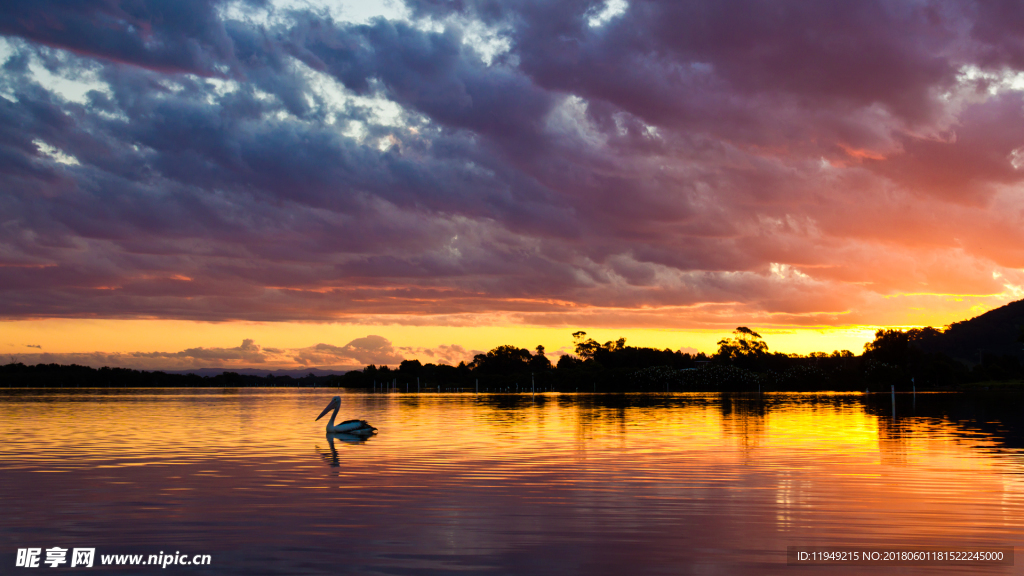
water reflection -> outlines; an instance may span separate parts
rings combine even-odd
[[[352,445],[359,445],[364,444],[373,436],[364,436],[342,433],[326,433],[325,437],[328,444],[329,451],[322,451],[318,446],[317,450],[320,454],[323,460],[332,467],[340,467],[338,453],[335,444],[336,439],[340,443]]]
[[[723,396],[720,401],[720,409],[722,420],[723,433],[727,436],[739,439],[745,462],[753,457],[756,450],[760,445],[767,432],[766,425],[768,411],[762,395],[735,394]]]
[[[882,394],[722,395],[709,394],[343,395],[345,407],[371,420],[382,432],[371,439],[324,433],[323,425],[309,419],[329,401],[322,391],[119,391],[115,393],[17,392],[0,396],[0,497],[7,513],[0,518],[0,537],[11,546],[96,546],[99,550],[152,553],[173,545],[215,555],[216,573],[518,573],[545,574],[678,573],[790,574],[782,559],[786,545],[1018,545],[1024,542],[1021,396],[897,395]],[[53,419],[78,423],[54,437],[48,424]],[[954,567],[942,573],[970,573]]]
[[[891,418],[879,420],[878,431],[878,440],[881,462],[885,464],[900,465],[907,465],[908,438],[913,428],[912,424],[905,421],[901,421]]]

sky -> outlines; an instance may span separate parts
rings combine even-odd
[[[603,341],[625,336],[628,344],[706,353],[740,324],[760,331],[771,350],[796,353],[849,349],[859,353],[877,327],[944,326],[1024,297],[1024,4],[1012,1],[892,2],[414,0],[381,2],[309,0],[7,0],[0,9],[0,353],[17,361],[176,369],[223,366],[352,368],[411,359],[455,363],[502,344],[567,352],[577,329]]]

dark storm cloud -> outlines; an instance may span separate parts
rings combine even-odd
[[[607,6],[593,2],[408,2],[412,21],[342,22],[323,10],[291,10],[251,1],[243,7],[268,17],[240,20],[231,16],[238,2],[8,2],[0,10],[0,29],[9,52],[0,81],[0,315],[8,318],[69,316],[364,321],[389,317],[414,324],[421,315],[459,324],[460,314],[497,313],[546,324],[593,307],[628,316],[632,309],[670,307],[679,313],[634,316],[641,325],[706,325],[712,318],[692,307],[708,305],[726,323],[745,314],[773,315],[794,322],[882,322],[895,317],[884,296],[905,292],[997,294],[1021,283],[1008,268],[1024,268],[1018,187],[1024,166],[1020,81],[1020,11],[1011,3],[643,2],[597,18]]]
[[[960,11],[953,7],[915,3],[862,2],[835,4],[742,0],[726,2],[633,2],[623,14],[602,27],[590,27],[587,19],[601,3],[587,2],[532,3],[459,3],[467,13],[509,23],[523,71],[540,86],[614,104],[618,109],[630,111],[651,124],[709,132],[750,143],[777,144],[807,139],[823,129],[865,138],[851,113],[862,107],[879,104],[912,122],[925,119],[937,109],[931,90],[953,84],[959,64],[944,53],[956,39]],[[411,2],[418,9],[439,18],[452,3]],[[788,124],[788,134],[775,133],[781,121]]]
[[[72,51],[81,55],[141,66],[165,72],[187,72],[214,74],[216,64],[230,63],[233,55],[232,44],[216,9],[223,2],[204,0],[161,0],[129,1],[103,0],[80,2],[65,2],[58,0],[11,0],[0,12],[0,34],[20,37],[42,44]]]
[[[331,74],[357,93],[370,93],[378,82],[384,85],[389,96],[399,103],[422,112],[434,121],[448,127],[468,130],[495,141],[519,144],[518,153],[527,153],[529,147],[543,146],[543,140],[537,132],[543,117],[551,108],[555,95],[536,86],[527,78],[509,67],[484,67],[463,44],[461,34],[452,28],[439,33],[424,32],[410,25],[378,19],[369,25],[340,28],[306,14],[290,34],[291,42],[299,46],[295,51],[298,57],[312,66]]]

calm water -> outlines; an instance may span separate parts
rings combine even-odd
[[[1024,395],[899,395],[894,419],[890,395],[766,395],[762,397],[694,394],[605,396],[579,395],[343,395],[341,418],[364,417],[381,430],[366,443],[330,442],[315,418],[336,391],[241,390],[81,391],[0,392],[0,573],[36,573],[13,567],[17,547],[95,547],[99,554],[210,553],[210,567],[169,566],[166,571],[193,574],[790,574],[822,571],[785,566],[785,546],[1024,545],[1024,455],[1020,432]],[[1022,556],[1015,567],[962,568],[912,567],[886,569],[898,573],[1021,573]],[[863,566],[832,569],[843,574],[864,573]],[[160,568],[146,567],[116,573],[152,573]],[[64,570],[97,574],[110,568]]]

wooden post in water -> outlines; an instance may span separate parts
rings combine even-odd
[[[479,394],[479,381],[477,378],[475,381],[475,393]]]
[[[417,393],[421,392],[420,391],[420,379],[421,378],[417,377]]]
[[[535,374],[531,373],[531,393],[535,395],[535,380],[534,375]]]

